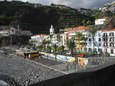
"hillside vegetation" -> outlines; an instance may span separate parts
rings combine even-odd
[[[37,33],[44,33],[49,34],[49,29],[51,24],[53,24],[55,29],[57,33],[61,27],[61,29],[68,27],[72,27],[85,24],[94,24],[94,17],[91,17],[81,13],[75,9],[65,6],[58,5],[52,4],[50,5],[52,6],[45,6],[38,4],[34,4],[26,2],[15,1],[9,2],[0,1],[0,25],[12,25],[16,27],[18,26],[16,25],[20,25],[20,29],[24,29],[31,30],[34,34]]]

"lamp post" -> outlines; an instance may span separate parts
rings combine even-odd
[[[54,47],[54,48],[55,60],[57,60],[56,56],[57,46],[55,42]]]

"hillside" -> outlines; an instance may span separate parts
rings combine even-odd
[[[99,10],[104,11],[109,11],[113,13],[115,13],[115,1],[114,1],[111,3],[104,4],[100,9],[99,7]]]
[[[66,27],[71,27],[81,25],[88,23],[89,24],[93,24],[94,22],[94,17],[91,17],[82,13],[81,13],[76,9],[71,8],[63,5],[58,5],[52,4],[49,6],[44,6],[40,4],[34,4],[26,2],[15,1],[9,2],[0,1],[0,25],[12,25],[16,27],[18,25],[20,25],[20,28],[23,29],[31,30],[34,34],[37,33],[44,33],[48,34],[49,32],[50,25],[53,24],[55,29],[56,29],[56,32],[58,32],[60,28],[62,29]]]
[[[95,10],[94,9],[92,15],[96,18],[110,17],[113,17],[115,14],[115,1],[113,2],[102,5],[99,9]]]

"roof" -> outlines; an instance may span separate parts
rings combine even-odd
[[[99,30],[100,31],[106,32],[115,31],[115,28],[111,28],[113,29],[109,29]]]
[[[85,31],[91,29],[85,26],[77,26],[79,27],[70,28],[66,31],[69,32],[71,32],[80,30],[84,30]]]
[[[47,36],[47,34],[36,34],[31,37],[38,36]]]

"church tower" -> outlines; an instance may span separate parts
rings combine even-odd
[[[50,31],[50,35],[54,35],[55,33],[55,31],[52,24],[49,30]]]

